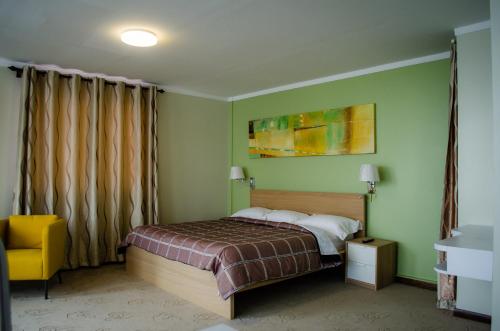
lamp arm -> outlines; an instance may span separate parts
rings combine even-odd
[[[255,186],[256,182],[254,177],[249,177],[249,184],[251,189],[254,190],[255,188]]]
[[[373,181],[367,181],[367,190],[370,197],[370,202],[374,201],[373,200],[373,196],[376,192],[376,183]]]
[[[244,178],[235,179],[239,182],[242,183],[248,182],[252,190],[255,189],[256,181],[254,177],[249,177],[248,179]]]
[[[367,181],[368,189],[368,193],[370,194],[374,194],[376,191],[376,186],[375,182],[371,181],[369,181],[368,183]]]

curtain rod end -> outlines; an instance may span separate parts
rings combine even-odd
[[[18,78],[22,77],[22,74],[23,70],[24,69],[13,66],[9,66],[8,69],[10,69],[12,71],[16,72],[16,78]]]

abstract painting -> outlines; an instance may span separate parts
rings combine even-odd
[[[249,158],[255,158],[331,155],[362,154],[375,153],[375,103],[359,105],[291,115],[287,115],[251,121],[249,123]]]

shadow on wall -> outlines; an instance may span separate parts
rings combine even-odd
[[[380,183],[388,182],[392,182],[393,178],[393,175],[390,168],[386,166],[378,166],[379,173],[380,179]]]

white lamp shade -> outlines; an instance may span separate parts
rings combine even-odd
[[[359,180],[363,182],[377,182],[380,180],[377,166],[370,164],[362,164],[360,168],[360,173]]]
[[[230,179],[232,180],[236,180],[245,179],[245,176],[242,168],[238,166],[232,166],[230,172]]]

